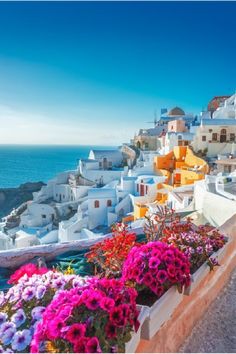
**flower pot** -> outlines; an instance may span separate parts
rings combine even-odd
[[[140,324],[139,328],[137,332],[133,332],[131,340],[125,344],[125,353],[134,353],[136,350],[140,341],[141,336],[141,332],[142,326],[149,313],[148,314],[148,309],[144,306],[137,305],[140,312],[138,318],[138,322],[139,320]]]
[[[206,262],[202,264],[202,265],[196,272],[192,274],[191,279],[191,283],[189,287],[185,288],[184,293],[184,295],[191,295],[191,294],[197,287],[205,277],[209,274],[210,270],[210,268],[207,263],[208,262]],[[211,255],[211,258],[215,258],[219,263],[220,264],[222,259],[223,259],[228,247],[229,247],[230,242],[228,241],[224,246],[217,251]]]
[[[166,293],[151,306],[142,306],[148,310],[148,316],[144,322],[141,331],[141,338],[148,340],[152,338],[158,331],[163,324],[170,318],[172,314],[175,309],[179,305],[183,298],[183,293],[179,293],[176,287],[172,286]]]

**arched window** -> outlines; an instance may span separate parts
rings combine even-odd
[[[97,200],[95,200],[94,205],[95,208],[99,208],[99,201]]]
[[[226,135],[226,129],[221,129],[221,134]]]
[[[107,200],[107,207],[111,207],[112,205],[112,201],[111,200]]]

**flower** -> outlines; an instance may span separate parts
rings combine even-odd
[[[86,325],[78,323],[75,323],[70,326],[66,334],[65,338],[70,342],[75,344],[78,340],[79,337],[84,337],[86,330]]]
[[[17,331],[14,335],[14,336],[12,340],[12,349],[17,351],[20,352],[21,352],[30,344],[31,340],[31,334],[29,330],[25,329],[21,331]]]
[[[5,321],[6,323],[6,321],[8,317],[8,315],[6,313],[0,312],[0,327]]]
[[[86,352],[89,353],[101,353],[101,350],[98,338],[97,337],[93,337],[89,339],[86,344]]]
[[[36,290],[35,297],[38,299],[42,299],[47,289],[46,286],[43,285],[39,285]]]
[[[31,286],[29,286],[25,288],[22,294],[22,296],[23,300],[28,301],[32,299],[35,295],[35,288]]]
[[[16,327],[15,327],[12,322],[12,326],[7,327],[6,325],[4,329],[3,330],[4,324],[1,327],[1,335],[0,333],[1,343],[4,345],[9,345],[11,342],[14,335],[16,331]],[[10,326],[10,323],[9,324]]]
[[[113,308],[111,312],[110,313],[110,319],[111,323],[115,324],[117,326],[123,326],[124,324],[125,319],[122,308],[120,305],[119,307],[117,307]]]
[[[18,309],[16,313],[12,315],[11,320],[14,324],[15,322],[16,327],[18,327],[22,325],[25,321],[26,320],[26,316],[23,309]]]
[[[95,278],[89,280],[86,285],[68,290],[61,290],[52,300],[43,313],[42,318],[36,327],[31,344],[31,352],[38,352],[51,350],[53,348],[54,352],[87,352],[91,353],[96,352],[109,352],[116,340],[118,350],[122,351],[128,334],[133,330],[137,330],[139,325],[138,319],[138,313],[135,302],[137,294],[135,290],[125,286],[122,280],[114,279],[99,279]]]
[[[100,302],[100,305],[102,309],[108,311],[108,312],[111,311],[112,307],[113,309],[115,305],[115,301],[113,299],[106,297],[104,298],[102,298]]]
[[[108,322],[108,323],[105,328],[105,332],[108,338],[116,338],[117,336],[117,327],[113,324]]]
[[[27,275],[29,277],[33,275],[34,274],[41,274],[41,275],[49,271],[48,270],[48,269],[44,267],[40,268],[34,264],[30,263],[20,267],[16,272],[12,274],[8,282],[10,284],[15,284],[25,275]]]
[[[45,307],[43,306],[38,306],[34,308],[33,308],[31,312],[32,319],[37,321],[41,319],[42,317],[43,312],[45,311]]]
[[[190,264],[188,258],[174,246],[158,241],[154,241],[142,245],[139,247],[132,248],[128,255],[127,259],[124,263],[122,273],[122,278],[125,283],[133,284],[138,291],[139,292],[148,292],[149,294],[154,293],[158,298],[173,285],[177,285],[180,289],[185,285],[187,286],[190,281]]]

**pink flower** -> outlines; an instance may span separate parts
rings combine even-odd
[[[85,302],[85,303],[88,308],[88,309],[92,310],[96,310],[100,305],[101,297],[98,293],[94,292]]]
[[[168,276],[166,271],[164,270],[160,270],[159,272],[158,270],[157,277],[158,281],[162,284],[167,280]]]
[[[149,268],[153,268],[155,269],[159,266],[161,262],[159,258],[155,257],[151,257],[149,261]]]
[[[88,353],[101,353],[101,350],[98,338],[97,337],[93,337],[89,339],[86,344],[85,352]]]
[[[110,319],[111,323],[112,323],[118,326],[123,326],[125,321],[125,318],[124,318],[122,306],[117,306],[119,307],[115,307],[110,313]]]
[[[65,325],[64,321],[63,321],[59,318],[56,317],[54,320],[50,321],[50,326],[48,328],[48,335],[49,339],[53,340],[59,337],[60,339],[61,335],[61,331],[62,329]]]
[[[115,338],[117,337],[117,333],[116,328],[117,328],[114,324],[110,323],[108,323],[105,328],[105,331],[108,338]]]
[[[76,323],[70,326],[66,334],[65,338],[70,342],[74,344],[77,342],[80,337],[84,337],[86,330],[86,326],[84,324]]]
[[[114,309],[115,303],[116,302],[112,299],[107,297],[103,298],[102,298],[100,302],[100,307],[104,310],[109,312],[113,307]]]

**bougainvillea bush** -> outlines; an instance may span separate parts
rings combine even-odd
[[[52,271],[47,271],[47,273],[41,274],[33,274],[32,276],[28,276],[26,271],[18,280],[17,284],[11,287],[5,295],[2,291],[0,294],[0,352],[29,352],[30,344],[35,328],[39,322],[46,307],[57,294],[64,289],[69,289],[78,286],[83,286],[88,279],[73,275],[67,275]]]
[[[222,248],[227,241],[227,238],[217,230],[212,227],[207,225],[197,226],[193,225],[190,221],[184,222],[176,222],[169,226],[164,229],[161,240],[167,243],[175,246],[185,254],[189,259],[191,266],[191,273],[194,273],[205,261],[209,266],[212,270],[214,266],[218,265],[217,260],[210,256],[221,248]]]
[[[131,288],[125,287],[121,280],[109,279],[104,278],[102,279],[94,279],[84,288],[77,287],[68,291],[62,291],[51,303],[46,309],[42,317],[42,322],[38,324],[33,339],[31,347],[31,352],[64,352],[87,353],[112,352],[124,352],[125,344],[130,340],[132,331],[138,329],[138,313],[135,300],[137,295],[136,291]]]
[[[178,287],[179,291],[182,291],[183,286],[188,286],[190,283],[190,264],[188,258],[174,246],[159,241],[155,241],[139,246],[141,247],[133,247],[124,263],[122,273],[123,280],[128,284],[135,286],[140,295],[138,300],[145,304],[146,302],[150,305],[150,301],[154,301],[161,297],[170,287],[174,285]]]
[[[136,241],[136,234],[129,231],[126,225],[118,223],[113,227],[113,233],[112,237],[97,243],[91,247],[90,251],[86,255],[88,262],[93,263],[95,267],[95,274],[98,275],[108,277],[120,277],[121,273],[122,266],[131,248],[135,245]]]

